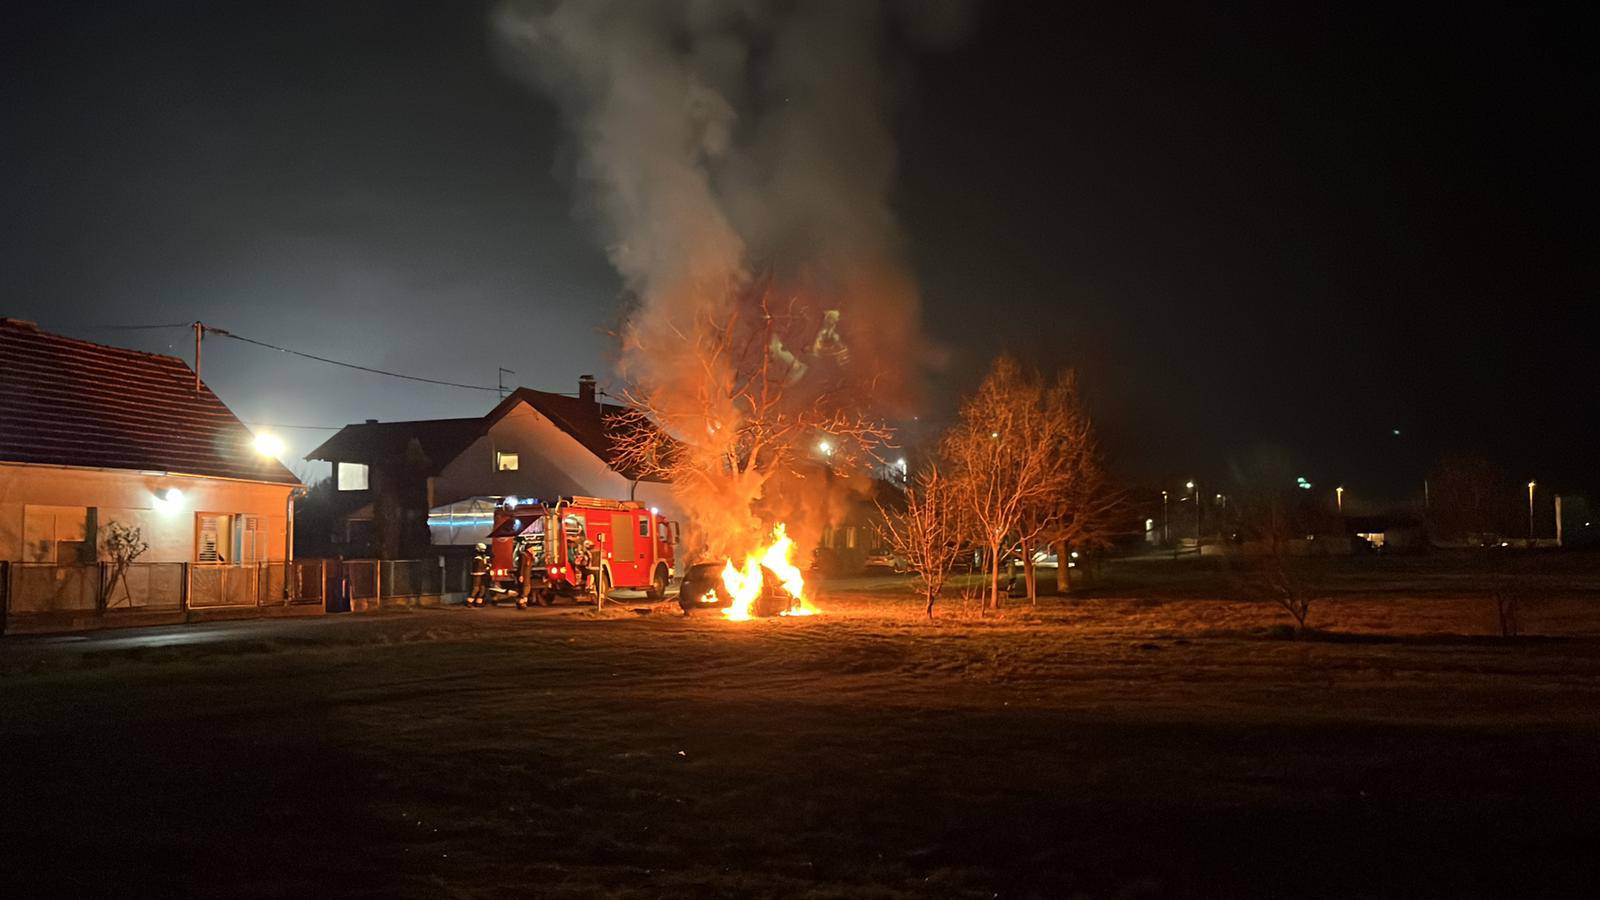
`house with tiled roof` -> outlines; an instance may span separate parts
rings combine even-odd
[[[415,559],[439,547],[471,545],[489,531],[488,511],[503,497],[542,498],[581,495],[646,502],[670,513],[676,506],[667,486],[613,464],[613,448],[624,407],[600,401],[592,376],[583,376],[575,396],[518,387],[482,417],[393,422],[370,421],[344,427],[305,458],[329,462],[332,468],[333,546],[349,555]]]
[[[255,451],[253,435],[181,358],[113,347],[45,332],[30,322],[0,317],[0,561],[81,565],[106,560],[104,538],[112,522],[138,527],[150,548],[138,561],[225,565],[283,560],[292,554],[292,493],[302,485],[280,462]]]

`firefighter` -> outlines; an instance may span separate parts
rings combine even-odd
[[[586,592],[589,588],[590,577],[591,553],[592,543],[584,541],[575,545],[571,562],[579,579],[578,588],[580,592]]]
[[[523,539],[518,541],[516,553],[516,569],[519,589],[516,604],[518,610],[527,608],[532,585],[533,547],[531,540]]]
[[[489,585],[491,562],[487,545],[481,542],[476,545],[475,552],[472,562],[472,586],[466,602],[467,607],[481,607],[485,606]]]

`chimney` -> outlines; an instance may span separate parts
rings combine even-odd
[[[375,418],[369,418],[365,420],[365,424],[376,424],[380,421]]]
[[[578,400],[588,403],[596,403],[596,378],[592,375],[583,375],[579,377],[578,386]]]

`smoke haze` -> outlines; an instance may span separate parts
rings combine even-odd
[[[726,453],[743,410],[727,398],[739,376],[737,360],[714,353],[696,361],[690,349],[706,329],[743,318],[771,318],[764,308],[746,309],[753,297],[780,296],[793,330],[771,341],[767,352],[799,382],[823,362],[884,415],[906,410],[928,355],[921,332],[917,289],[906,265],[902,234],[889,204],[897,155],[887,119],[899,64],[910,47],[946,45],[961,38],[970,17],[966,3],[756,2],[749,0],[681,0],[677,2],[512,2],[497,7],[492,21],[506,67],[558,102],[575,140],[583,211],[597,221],[609,256],[637,303],[623,326],[620,374],[669,430],[711,458]],[[687,505],[748,510],[765,477]]]

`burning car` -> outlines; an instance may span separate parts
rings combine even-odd
[[[793,563],[794,544],[781,523],[773,528],[771,544],[747,556],[742,567],[736,567],[730,558],[722,562],[702,561],[686,568],[677,602],[687,616],[697,609],[718,609],[726,619],[744,620],[754,617],[813,615],[818,611],[805,599],[805,586],[802,574]]]
[[[728,612],[733,610],[738,600],[724,576],[729,563],[703,562],[689,566],[684,576],[677,601],[687,616],[696,610],[716,609],[733,618]],[[797,599],[786,591],[783,582],[775,572],[763,566],[761,570],[761,584],[759,592],[749,605],[747,615],[753,617],[766,617],[785,614],[796,605]]]

